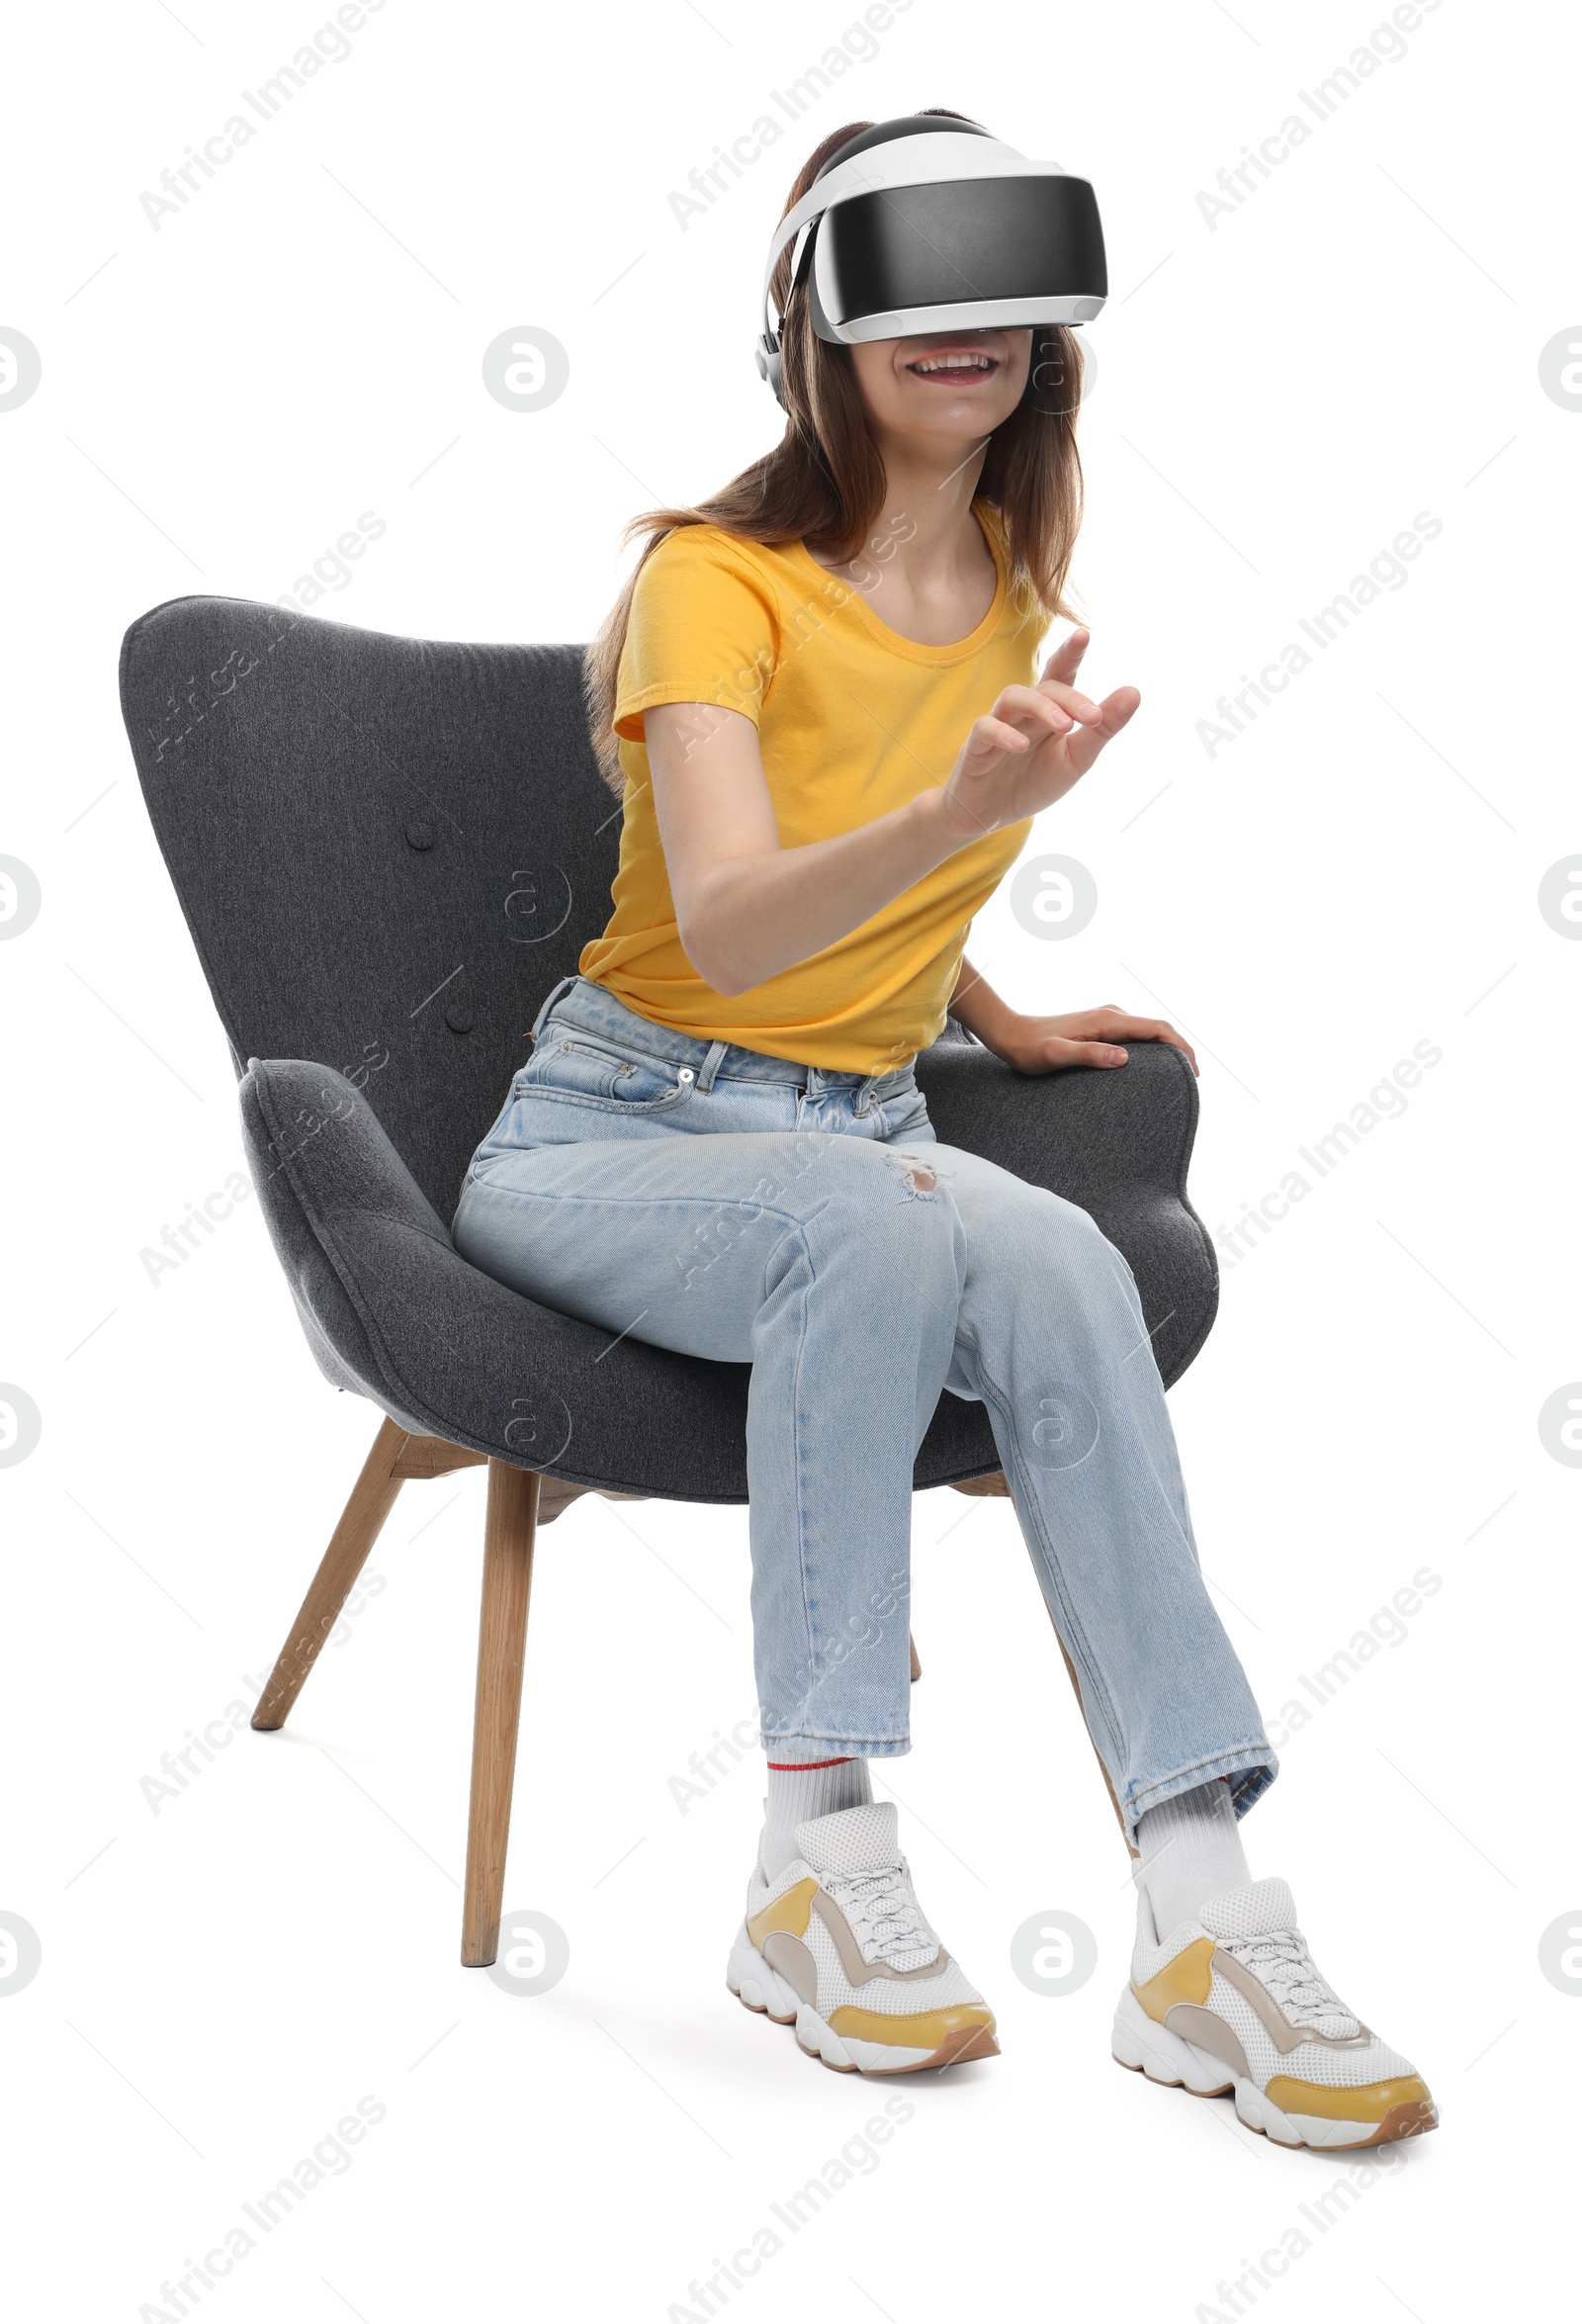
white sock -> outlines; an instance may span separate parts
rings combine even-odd
[[[851,1757],[833,1761],[817,1767],[769,1765],[764,1827],[759,1845],[759,1862],[765,1877],[771,1880],[797,1856],[796,1828],[799,1823],[872,1802],[866,1759]]]
[[[1195,1920],[1204,1902],[1250,1884],[1253,1877],[1244,1852],[1227,1782],[1222,1778],[1176,1796],[1143,1814],[1134,1832],[1141,1859],[1134,1867],[1134,1879],[1148,1897],[1158,1938],[1162,1941],[1184,1922]]]

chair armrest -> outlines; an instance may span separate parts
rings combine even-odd
[[[1186,1194],[1186,1176],[1198,1114],[1197,1083],[1184,1055],[1171,1043],[1128,1041],[1129,1064],[1116,1068],[1073,1067],[1045,1075],[1024,1075],[981,1044],[939,1042],[918,1057],[917,1076],[940,1141],[981,1155],[1027,1182],[1046,1188],[1086,1209],[1126,1258],[1136,1279],[1159,1367],[1168,1386],[1186,1369],[1207,1335],[1217,1308],[1218,1269],[1212,1244]]]
[[[396,1385],[382,1365],[354,1268],[339,1247],[336,1216],[351,1207],[375,1213],[417,1236],[450,1243],[444,1228],[360,1093],[335,1069],[308,1060],[250,1060],[237,1089],[249,1170],[272,1244],[287,1278],[303,1328],[321,1372],[335,1386],[374,1397],[388,1408]],[[419,1433],[440,1433],[412,1411],[393,1410],[392,1415]]]
[[[335,1385],[369,1396],[398,1424],[591,1489],[701,1501],[740,1502],[746,1498],[745,1432],[748,1366],[699,1363],[626,1336],[613,1346],[608,1332],[537,1304],[465,1261],[361,1092],[337,1072],[313,1061],[250,1059],[239,1092],[249,1167],[266,1223],[318,1367]]]

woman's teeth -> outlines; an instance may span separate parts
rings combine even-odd
[[[928,358],[918,359],[907,367],[922,376],[936,376],[944,374],[973,374],[984,377],[998,367],[995,359],[979,354],[951,354]]]

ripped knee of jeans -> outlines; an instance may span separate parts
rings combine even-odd
[[[932,1195],[936,1188],[936,1178],[929,1164],[913,1155],[886,1148],[887,1155],[910,1192],[917,1196]]]

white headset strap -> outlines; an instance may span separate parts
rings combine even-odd
[[[993,138],[942,132],[910,134],[857,154],[819,180],[776,227],[764,273],[760,316],[767,338],[779,343],[769,300],[774,269],[787,244],[801,236],[792,258],[791,279],[794,283],[808,233],[828,210],[862,193],[923,184],[974,179],[979,177],[1064,174],[1055,163],[1030,161]]]
[[[769,289],[775,265],[790,236],[781,232],[772,248],[764,284],[762,320],[766,335],[778,347],[780,330],[784,320],[783,312],[777,320],[773,315]],[[795,230],[795,244],[791,258],[789,284],[795,283],[808,238],[817,219],[808,219]]]

